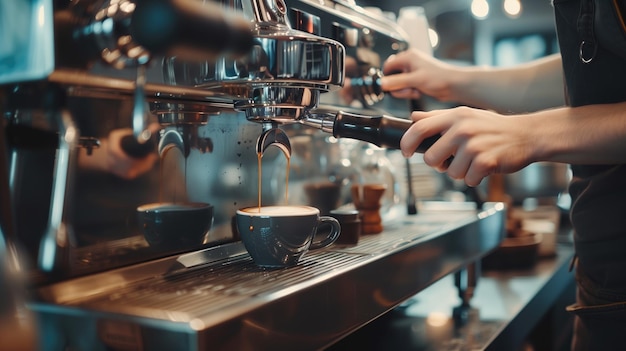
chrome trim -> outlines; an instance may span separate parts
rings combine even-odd
[[[57,83],[68,87],[68,94],[75,96],[115,96],[124,97],[133,94],[135,87],[135,82],[131,79],[109,77],[76,70],[64,69],[58,69],[51,73],[47,80],[53,83]],[[227,108],[233,108],[232,99],[227,99],[225,94],[215,91],[203,90],[195,89],[190,87],[161,84],[157,84],[153,82],[147,82],[144,87],[145,92],[149,101],[156,99],[159,100],[175,100],[178,102],[190,101],[218,103],[218,107]]]
[[[404,31],[394,22],[386,18],[382,18],[365,10],[364,8],[358,5],[353,1],[331,0],[288,0],[288,3],[295,2],[305,4],[317,10],[321,13],[327,13],[331,15],[345,20],[358,26],[364,26],[382,34],[399,42],[402,47],[398,47],[397,50],[405,50],[408,46],[408,40],[404,35]]]
[[[42,238],[39,251],[38,264],[40,269],[45,272],[59,271],[67,268],[70,263],[68,258],[71,245],[75,245],[75,240],[70,221],[68,221],[68,208],[67,203],[71,197],[72,177],[75,171],[74,166],[79,138],[79,131],[68,111],[57,111],[55,117],[58,123],[59,133],[59,144],[56,154],[49,218],[46,232]]]

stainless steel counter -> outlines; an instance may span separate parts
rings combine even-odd
[[[396,309],[327,350],[409,350],[413,351],[478,350],[569,350],[572,320],[565,310],[565,306],[575,301],[574,273],[568,270],[574,252],[572,244],[558,244],[556,256],[540,259],[534,267],[528,269],[485,271],[479,279],[474,296],[468,308],[460,308],[461,302],[452,276],[447,276],[408,300]],[[530,348],[523,347],[530,344]]]
[[[385,219],[385,231],[380,234],[363,236],[358,245],[350,247],[334,246],[307,254],[297,266],[273,271],[256,267],[240,243],[231,243],[212,249],[146,263],[43,287],[35,291],[39,299],[29,306],[39,314],[43,341],[42,350],[86,350],[125,349],[166,350],[201,350],[320,349],[328,346],[393,308],[443,277],[477,260],[498,246],[503,238],[506,218],[503,203],[487,203],[479,210],[454,205],[425,207],[415,216],[401,215]]]

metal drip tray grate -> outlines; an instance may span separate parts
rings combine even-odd
[[[169,312],[175,311],[179,321],[188,321],[196,317],[200,317],[253,297],[276,292],[302,284],[312,284],[326,274],[341,269],[345,269],[366,258],[362,255],[328,251],[311,252],[302,259],[297,266],[278,269],[266,269],[256,266],[247,253],[207,265],[164,275],[130,285],[122,289],[81,302],[82,306],[106,311],[127,312],[131,310],[136,314],[154,317],[161,315],[166,318],[172,317]]]
[[[397,249],[436,231],[441,231],[447,222],[458,224],[464,220],[474,220],[474,213],[450,213],[446,216],[425,222],[421,220],[404,220],[386,228],[384,235],[365,235],[357,246],[351,247],[332,246],[326,249],[308,252],[296,266],[279,269],[266,269],[256,266],[243,247],[237,254],[224,259],[136,282],[113,292],[100,295],[80,303],[81,306],[102,310],[137,314],[145,316],[171,318],[171,312],[175,310],[178,321],[189,321],[251,298],[280,292],[286,289],[304,289],[308,285],[332,277],[334,273],[354,267],[377,255]]]

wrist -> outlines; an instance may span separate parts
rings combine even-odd
[[[464,104],[474,105],[474,97],[480,94],[480,85],[479,83],[481,76],[487,73],[487,68],[475,66],[473,67],[455,67],[455,69],[450,71],[448,80],[448,84],[450,93],[450,97],[449,101],[453,101]]]
[[[557,155],[562,147],[560,143],[561,139],[558,132],[562,126],[557,120],[556,116],[549,116],[551,113],[550,109],[545,111],[529,114],[524,116],[525,125],[519,127],[528,134],[527,143],[529,150],[529,162],[535,162],[554,161],[555,156]]]

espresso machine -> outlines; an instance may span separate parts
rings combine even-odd
[[[368,12],[353,1],[279,0],[21,0],[0,2],[0,109],[2,113],[2,232],[8,258],[21,262],[19,266],[28,310],[32,312],[40,350],[170,350],[249,349],[285,347],[321,348],[332,343],[407,296],[394,290],[392,302],[354,300],[354,287],[364,283],[360,269],[339,280],[337,274],[352,267],[362,267],[379,253],[399,248],[392,240],[372,246],[376,253],[328,250],[290,271],[266,271],[254,266],[239,239],[232,222],[237,209],[254,205],[306,201],[286,194],[285,176],[291,172],[290,194],[299,194],[309,178],[327,175],[326,167],[337,152],[344,152],[343,161],[372,144],[394,148],[409,124],[410,102],[396,100],[381,91],[379,81],[383,61],[389,55],[407,49],[406,35],[393,21]],[[142,204],[180,201],[212,205],[211,229],[199,241],[162,245],[149,240],[137,219],[137,210]],[[472,259],[498,245],[502,229],[502,208],[497,206],[459,220],[457,227],[420,227],[461,236],[453,238],[442,235],[440,245],[451,246],[450,255]],[[104,169],[86,169],[80,160],[110,148],[107,137],[117,128],[127,131],[118,148],[139,161],[150,155],[159,157],[151,170],[133,179],[123,179]],[[349,312],[334,321],[326,321],[328,311],[344,308]],[[469,234],[482,227],[491,228],[479,243]],[[438,264],[431,279],[444,274]],[[337,294],[345,307],[329,297]],[[342,145],[341,139],[361,139]],[[356,302],[366,307],[358,312]],[[421,286],[431,280],[420,278]],[[324,307],[310,302],[320,300]]]
[[[219,2],[203,1],[55,1],[27,2],[3,5],[4,50],[0,80],[3,87],[3,113],[9,151],[11,197],[18,225],[16,242],[24,248],[36,269],[66,278],[128,264],[142,243],[124,242],[136,234],[128,214],[121,215],[127,224],[104,228],[108,223],[94,219],[96,227],[81,223],[83,218],[107,216],[82,201],[92,189],[82,185],[90,181],[77,163],[77,154],[98,149],[102,130],[115,128],[117,119],[133,131],[121,145],[126,153],[136,158],[153,151],[161,155],[160,179],[152,189],[151,201],[167,201],[174,197],[213,204],[215,210],[213,228],[205,245],[235,240],[230,223],[233,211],[255,200],[256,153],[276,144],[290,152],[289,136],[320,130],[332,135],[335,120],[342,116],[344,129],[334,135],[355,137],[354,123],[363,113],[375,116],[385,100],[378,83],[383,58],[407,47],[393,22],[373,17],[353,3],[339,2],[322,6],[313,2],[253,1]],[[129,260],[95,266],[71,264],[70,252],[88,246],[103,247],[113,236]],[[274,184],[279,176],[268,172],[267,191],[262,191],[265,203],[278,202],[282,195]],[[90,249],[74,257],[84,263],[95,257]],[[403,116],[409,113],[407,102],[395,102],[388,107],[395,112],[404,104]],[[263,162],[285,162],[270,149]],[[149,135],[148,124],[156,122],[161,128],[156,135]],[[352,82],[348,92],[340,92],[347,78]],[[363,130],[381,122],[377,119],[369,119]],[[165,254],[152,250],[144,259]],[[168,171],[177,167],[182,175]],[[46,181],[38,179],[47,172]]]

